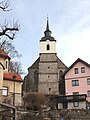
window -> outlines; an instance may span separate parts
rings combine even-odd
[[[81,73],[85,73],[85,67],[81,67]]]
[[[90,90],[87,91],[87,96],[90,97]]]
[[[6,62],[6,70],[7,68],[7,60]]]
[[[51,91],[51,88],[49,88],[49,91]]]
[[[75,68],[74,71],[75,74],[78,74],[78,68]]]
[[[51,45],[47,44],[47,50],[50,50],[50,46]]]
[[[34,73],[34,84],[37,85],[38,83],[38,73],[37,69]]]
[[[79,102],[73,102],[73,106],[75,107],[79,107]]]
[[[61,69],[59,72],[59,80],[63,80],[63,71]]]
[[[72,80],[72,86],[79,86],[79,80]]]
[[[7,96],[8,94],[8,87],[3,86],[2,96],[3,94],[3,96]]]
[[[49,74],[48,77],[49,78],[50,78]]]
[[[87,84],[90,85],[90,78],[87,79]]]

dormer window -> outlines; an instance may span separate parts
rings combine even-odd
[[[50,50],[50,46],[51,45],[47,44],[47,50]]]

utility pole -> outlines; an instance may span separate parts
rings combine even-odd
[[[13,86],[13,106],[15,106],[15,83],[16,77],[14,73],[13,79],[13,83],[14,81]]]

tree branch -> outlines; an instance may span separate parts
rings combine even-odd
[[[6,34],[4,35],[6,36],[10,39],[13,40],[15,35],[13,32],[12,38],[10,35]]]
[[[19,31],[19,29],[18,25],[14,27],[8,27],[6,26],[2,28],[2,31],[0,31],[0,36],[6,36],[10,39],[13,40],[15,36],[15,31]]]
[[[12,9],[8,9],[10,5],[10,1],[8,0],[4,0],[0,2],[0,9],[2,9],[4,11],[10,11]]]

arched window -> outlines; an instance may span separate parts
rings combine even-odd
[[[65,85],[63,77],[63,71],[61,69],[59,72],[59,92],[60,94],[64,94],[65,92]]]
[[[38,72],[37,69],[34,73],[34,81],[35,89],[37,92],[38,88]]]
[[[34,73],[34,83],[38,83],[36,82],[38,79],[38,72],[37,69]]]
[[[47,50],[50,50],[50,46],[51,45],[47,44]]]
[[[63,71],[61,69],[59,72],[59,79],[61,79],[62,74],[63,76]]]

